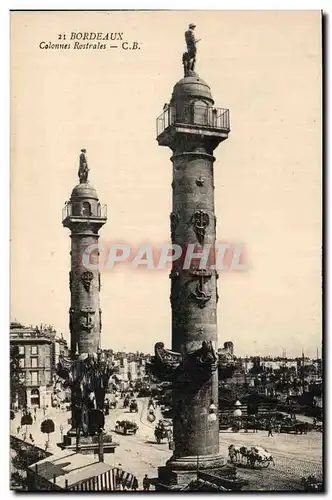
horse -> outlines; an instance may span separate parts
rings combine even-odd
[[[240,453],[240,457],[242,460],[245,459],[247,460],[247,465],[249,464],[249,460],[251,451],[251,449],[245,446],[241,446],[239,450]]]
[[[229,455],[230,460],[232,464],[238,462],[240,458],[240,448],[232,444],[228,447]]]

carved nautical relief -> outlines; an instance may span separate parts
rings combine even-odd
[[[69,327],[70,325],[70,331],[73,332],[78,329],[83,329],[89,332],[94,328],[96,320],[95,319],[95,312],[92,308],[86,307],[88,308],[82,308],[81,310],[77,310],[73,308],[70,308],[69,313],[70,322]]]
[[[200,187],[202,187],[204,185],[205,179],[201,176],[197,179],[196,180],[196,185]]]
[[[174,239],[177,226],[179,222],[179,217],[177,213],[176,212],[172,212],[170,215],[170,222],[171,236],[172,240]]]
[[[217,356],[211,341],[203,340],[200,348],[184,356],[182,354],[165,348],[164,343],[160,342],[155,344],[155,355],[148,364],[148,369],[157,379],[165,381],[170,381],[177,384],[189,383],[193,381],[200,382],[205,382],[217,368]]]
[[[212,273],[205,270],[195,270],[191,271],[191,275],[198,278],[198,282],[194,291],[190,294],[195,300],[198,304],[200,308],[204,308],[207,302],[211,299],[212,295],[205,281],[206,279],[211,277]]]
[[[201,244],[204,242],[205,235],[207,226],[209,225],[209,221],[210,221],[208,213],[207,213],[202,210],[196,210],[192,217],[191,221],[193,225],[194,230],[198,240]]]
[[[95,311],[86,309],[87,310],[81,310],[79,313],[79,326],[85,330],[89,332],[94,328],[95,324]]]
[[[81,280],[84,287],[87,292],[89,292],[90,291],[91,283],[93,279],[93,273],[90,271],[84,271],[81,276]]]

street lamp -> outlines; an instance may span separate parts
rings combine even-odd
[[[209,413],[207,418],[208,420],[208,422],[212,423],[216,421],[217,419],[217,417],[216,412],[217,408],[213,401],[211,401],[211,403],[209,407]]]
[[[61,439],[61,443],[63,440],[63,432],[64,428],[62,424],[61,424],[59,428],[60,429]]]

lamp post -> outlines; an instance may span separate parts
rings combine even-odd
[[[63,439],[63,432],[64,428],[62,424],[61,424],[59,428],[60,429],[61,441],[62,443]]]

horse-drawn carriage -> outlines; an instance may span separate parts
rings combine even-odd
[[[171,440],[171,437],[172,431],[171,427],[166,425],[164,421],[160,420],[156,426],[155,429],[154,433],[157,443],[160,444],[164,438],[165,439]]]
[[[275,465],[274,459],[271,453],[270,453],[265,449],[261,447],[255,446],[240,446],[230,445],[228,449],[229,451],[229,457],[232,464],[246,466],[254,469],[258,467],[259,468],[267,468],[271,463]]]
[[[138,426],[135,422],[127,420],[119,421],[119,419],[116,423],[115,427],[115,431],[119,434],[128,435],[134,435],[136,434],[138,430]]]
[[[281,424],[280,428],[280,432],[285,433],[306,434],[312,430],[313,429],[313,425],[306,422],[295,421],[291,422],[287,422],[283,424]]]

